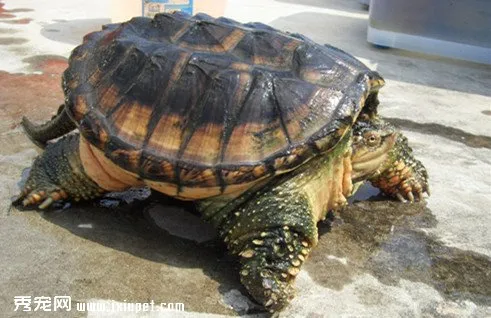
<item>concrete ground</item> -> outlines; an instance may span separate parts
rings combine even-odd
[[[381,198],[373,188],[365,187],[355,201],[333,225],[320,224],[320,244],[307,262],[297,281],[298,296],[281,315],[285,317],[491,317],[491,66],[482,65],[391,49],[377,49],[366,42],[367,13],[356,0],[305,0],[301,6],[295,0],[230,0],[226,15],[240,21],[262,21],[280,29],[302,33],[321,43],[328,43],[351,53],[381,73],[388,81],[381,93],[380,112],[404,129],[417,156],[428,168],[433,195],[425,203],[403,204]],[[72,206],[48,212],[22,211],[10,207],[11,198],[19,192],[19,183],[37,152],[18,126],[24,115],[38,122],[49,119],[63,100],[60,84],[60,74],[66,66],[66,58],[84,34],[109,22],[109,0],[62,1],[6,0],[0,11],[0,218],[0,317],[24,317],[28,314],[14,311],[14,295],[44,296],[71,295],[72,307],[78,302],[183,302],[186,313],[171,312],[143,314],[137,317],[213,317],[233,315],[263,316],[259,308],[248,299],[238,280],[234,259],[229,258],[211,228],[200,221],[191,208],[155,195],[144,201],[148,193],[136,191],[89,204]],[[72,312],[68,313],[30,313],[36,317],[134,317],[134,314]]]

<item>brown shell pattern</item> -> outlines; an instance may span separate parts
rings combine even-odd
[[[348,130],[360,112],[369,94],[375,94],[383,84],[383,79],[349,54],[333,47],[320,45],[301,35],[283,33],[261,23],[242,24],[226,18],[215,19],[202,14],[192,17],[177,13],[157,15],[154,19],[135,18],[126,23],[107,25],[102,31],[91,33],[84,38],[84,42],[72,52],[68,69],[64,72],[63,84],[70,116],[76,121],[82,134],[116,164],[146,179],[175,185],[179,188],[219,188],[222,192],[227,186],[245,184],[272,175],[292,170],[317,154],[331,149]]]

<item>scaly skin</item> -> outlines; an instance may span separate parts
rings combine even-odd
[[[368,180],[387,194],[400,198],[414,200],[413,193],[420,195],[428,191],[427,174],[422,164],[414,158],[405,138],[389,124],[375,118],[355,124],[352,133],[345,136],[332,151],[312,159],[306,164],[287,174],[273,178],[256,186],[238,197],[219,196],[201,201],[199,206],[204,218],[214,224],[232,254],[241,258],[240,280],[253,298],[273,313],[285,307],[294,295],[294,280],[318,239],[317,222],[323,219],[329,210],[342,208],[353,189],[351,177],[358,183],[363,180]],[[96,198],[106,192],[87,176],[80,158],[79,145],[79,135],[70,135],[48,146],[43,154],[35,161],[20,200],[25,205],[33,204],[45,208],[54,201],[65,199],[75,200]],[[378,137],[379,143],[370,141],[373,136]]]
[[[331,153],[314,159],[310,163],[299,168],[290,174],[274,179],[260,190],[254,189],[227,203],[222,197],[205,200],[200,206],[204,217],[218,228],[220,235],[227,245],[231,254],[239,257],[241,265],[240,274],[241,281],[253,298],[271,312],[280,311],[294,296],[293,283],[302,265],[318,241],[317,222],[325,217],[329,209],[342,207],[346,201],[344,196],[352,193],[351,181],[347,185],[343,174],[351,171],[344,166],[344,160],[350,153],[349,135]],[[327,184],[331,184],[331,189],[324,188]]]
[[[45,123],[41,125],[36,125],[31,122],[25,117],[23,117],[21,125],[28,136],[34,144],[43,149],[46,147],[46,143],[50,140],[60,137],[76,129],[76,125],[69,117],[65,109],[66,108],[63,103],[59,108],[57,113],[52,119]]]
[[[400,133],[393,125],[375,116],[367,121],[363,120],[359,120],[353,127],[353,152],[352,161],[354,170],[353,177],[357,181],[367,180],[371,182],[373,186],[379,188],[382,192],[403,202],[407,200],[414,203],[415,199],[422,200],[424,193],[430,194],[428,180],[428,175],[425,168],[422,163],[413,157],[412,150],[408,144],[407,138]]]
[[[230,253],[240,258],[241,267],[239,272],[241,281],[253,298],[271,312],[277,311],[286,306],[294,295],[293,282],[301,267],[313,247],[317,242],[317,224],[312,215],[312,209],[305,195],[299,192],[284,192],[284,184],[280,183],[273,186],[268,186],[252,195],[243,204],[226,214],[210,209],[203,211],[204,217],[218,226],[220,235],[227,245]]]
[[[396,143],[389,153],[389,160],[387,161],[385,170],[381,173],[368,179],[374,186],[380,189],[386,194],[397,198],[403,202],[407,199],[411,202],[415,201],[414,194],[418,200],[423,200],[423,195],[425,192],[430,194],[427,171],[421,162],[413,157],[412,150],[409,146],[406,137],[399,133]]]
[[[53,202],[65,199],[76,201],[93,199],[99,197],[106,191],[101,188],[87,176],[80,159],[79,152],[79,135],[75,134],[66,136],[54,143],[48,145],[45,150],[34,162],[29,176],[20,197],[16,201],[25,205],[37,205],[41,209],[48,208]]]
[[[270,311],[278,311],[288,304],[294,296],[293,282],[306,258],[317,241],[317,227],[311,213],[311,207],[306,197],[299,194],[281,197],[277,189],[267,192],[262,192],[255,196],[231,217],[221,229],[220,233],[226,242],[231,254],[239,256],[241,265],[240,278],[242,283],[253,297]],[[262,208],[257,206],[258,200],[261,204]]]

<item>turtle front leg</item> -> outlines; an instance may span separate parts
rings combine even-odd
[[[280,186],[258,191],[248,200],[227,216],[220,227],[220,233],[232,254],[240,257],[241,268],[240,273],[241,281],[253,298],[271,312],[279,311],[288,304],[294,295],[293,283],[302,265],[308,256],[313,246],[317,244],[318,236],[316,222],[307,198],[299,192],[290,192]]]
[[[80,136],[77,134],[66,136],[54,143],[48,145],[43,153],[34,161],[28,178],[22,191],[20,196],[15,203],[22,203],[23,206],[36,205],[41,209],[46,208],[56,201],[67,199],[78,201],[82,199],[87,200],[101,196],[106,191],[100,187],[93,181],[86,174],[80,158],[79,145]]]
[[[399,133],[395,145],[391,150],[389,155],[389,159],[384,171],[369,179],[373,186],[377,187],[386,194],[397,198],[403,202],[407,200],[414,203],[415,199],[423,200],[423,193],[430,195],[427,170],[420,161],[413,157],[412,150],[408,144],[407,138]]]

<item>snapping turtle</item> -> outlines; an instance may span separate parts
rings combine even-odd
[[[182,200],[195,200],[204,218],[214,224],[231,252],[241,259],[240,279],[250,294],[270,311],[281,310],[293,296],[292,282],[318,239],[317,224],[331,210],[340,210],[360,182],[367,180],[388,195],[404,200],[414,201],[429,192],[426,169],[413,156],[405,137],[377,115],[378,91],[384,84],[382,77],[345,52],[327,45],[322,46],[299,34],[284,33],[260,23],[241,24],[226,18],[214,19],[202,13],[193,17],[176,13],[158,15],[153,18],[135,18],[126,23],[106,25],[101,31],[88,34],[81,45],[74,49],[63,77],[65,102],[50,122],[37,126],[24,118],[23,125],[31,140],[47,148],[35,161],[18,202],[43,208],[59,200],[90,200],[108,192],[146,185],[155,190]],[[78,128],[79,133],[67,134]]]

